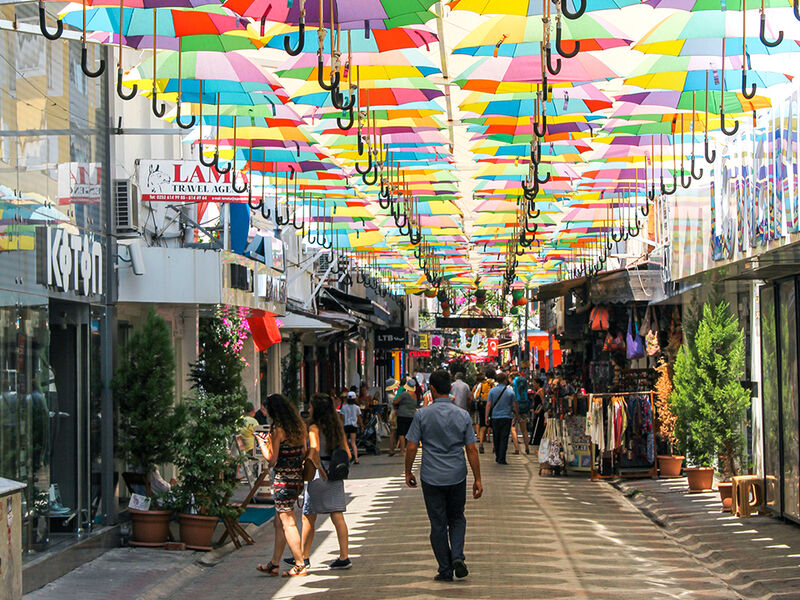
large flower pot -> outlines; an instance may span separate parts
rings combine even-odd
[[[665,455],[657,455],[658,460],[659,476],[663,478],[669,478],[680,477],[682,465],[685,456]]]
[[[169,527],[171,515],[171,511],[161,510],[143,511],[131,509],[130,512],[132,528],[132,538],[130,542],[130,546],[155,547],[161,547],[167,542],[169,535]]]
[[[710,467],[687,467],[685,470],[688,481],[689,491],[691,493],[710,492],[712,489],[714,470]]]
[[[212,540],[215,529],[219,519],[215,517],[182,513],[179,514],[180,536],[182,542],[190,549],[207,551],[212,549]]]
[[[721,510],[729,512],[731,511],[732,499],[732,482],[718,482],[718,489],[723,509]]]

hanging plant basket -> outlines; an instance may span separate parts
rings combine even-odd
[[[434,288],[429,288],[424,291],[424,296],[428,298],[433,298],[437,296],[437,290]]]
[[[511,292],[513,300],[516,302],[523,298],[525,293],[524,289],[515,289]]]

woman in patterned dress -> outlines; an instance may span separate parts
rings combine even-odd
[[[306,428],[295,405],[280,394],[272,394],[266,400],[266,409],[272,423],[270,433],[266,441],[259,441],[262,452],[273,470],[273,497],[276,509],[274,550],[271,561],[265,565],[258,564],[256,569],[271,576],[277,576],[279,572],[279,562],[287,543],[295,561],[294,567],[280,574],[285,577],[301,576],[308,575],[303,559],[301,540],[295,517],[294,506],[304,489],[303,474],[303,464],[307,449],[307,435]]]

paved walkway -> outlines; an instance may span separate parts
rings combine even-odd
[[[117,600],[205,600],[205,599],[259,597],[258,598],[378,599],[378,598],[584,598],[594,600],[686,598],[721,600],[746,597],[735,593],[688,554],[619,492],[605,483],[593,483],[582,477],[538,478],[534,456],[509,456],[510,466],[495,465],[490,454],[483,455],[485,497],[467,502],[468,525],[466,554],[471,573],[467,581],[439,583],[432,580],[436,567],[428,541],[428,525],[420,491],[405,488],[400,457],[364,457],[345,486],[351,499],[346,513],[351,530],[351,554],[355,566],[350,571],[330,572],[322,565],[336,557],[336,539],[330,520],[320,521],[312,558],[313,575],[286,581],[260,574],[253,567],[268,560],[272,545],[272,527],[267,523],[255,535],[258,544],[227,555],[215,566],[206,567],[163,553],[164,560],[175,561],[160,570],[140,568],[137,580],[123,583],[108,572],[109,562],[117,566],[116,575],[124,575],[125,554],[116,554],[114,559],[102,558],[26,597],[26,600],[82,600],[95,597],[86,593],[95,586]],[[144,562],[144,553],[125,549],[113,552],[126,554]],[[150,577],[145,582],[141,576],[146,571]]]

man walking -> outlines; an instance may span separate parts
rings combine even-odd
[[[416,412],[406,438],[407,443],[405,465],[406,484],[410,487],[416,487],[417,483],[412,468],[420,442],[423,449],[420,476],[424,499],[431,527],[430,540],[438,565],[435,581],[452,581],[454,576],[460,579],[468,575],[464,554],[466,520],[464,515],[467,469],[463,447],[473,473],[473,498],[478,499],[482,494],[480,467],[475,435],[469,414],[452,403],[449,398],[451,387],[450,374],[444,370],[438,370],[431,374],[429,382],[433,397],[433,404]]]
[[[471,388],[463,380],[463,373],[459,372],[455,374],[455,380],[452,384],[451,391],[452,403],[470,413],[472,409],[473,400]]]
[[[508,376],[504,373],[497,373],[496,378],[497,385],[489,392],[486,410],[486,420],[491,422],[496,460],[500,464],[507,464],[506,455],[513,416],[518,413],[518,407],[513,389],[508,384]]]

